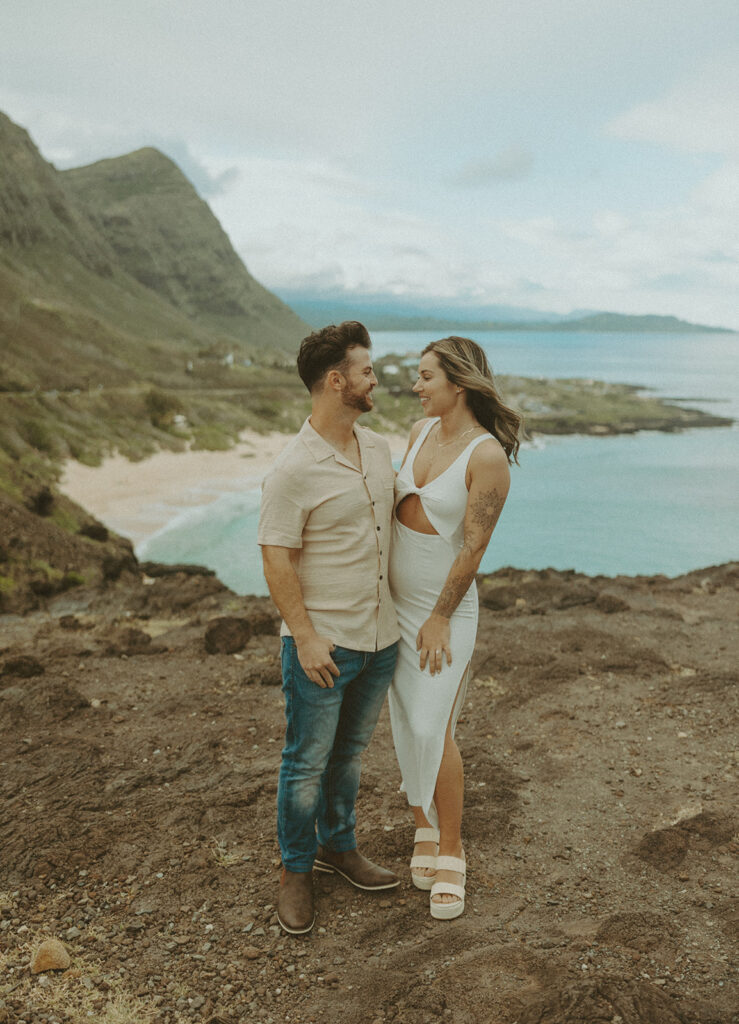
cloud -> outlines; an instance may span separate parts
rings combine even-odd
[[[702,181],[681,205],[654,208],[629,214],[615,207],[605,207],[574,226],[564,215],[479,217],[473,237],[445,218],[443,209],[429,216],[412,215],[402,208],[393,208],[384,194],[329,163],[308,166],[299,161],[240,159],[233,183],[213,201],[213,207],[255,276],[276,291],[355,296],[377,294],[529,306],[566,313],[574,308],[611,309],[624,312],[673,314],[689,320],[739,327],[732,284],[735,274],[735,233],[726,212],[726,195],[731,183],[719,172]],[[219,165],[205,164],[209,175],[218,177]]]
[[[533,154],[523,147],[512,146],[501,151],[493,158],[469,162],[463,165],[458,172],[448,179],[448,184],[458,188],[483,188],[505,181],[521,180],[529,176],[534,164]]]
[[[605,127],[606,133],[614,137],[629,140],[654,143],[692,153],[739,154],[739,51],[733,57],[710,63],[689,77],[685,78],[660,97],[638,104],[610,121]]]
[[[525,4],[386,0],[356,5],[330,0],[320,5],[234,0],[181,0],[172,19],[170,3],[132,0],[116,5],[89,0],[9,0],[0,6],[0,107],[30,131],[45,157],[66,168],[153,144],[175,160],[210,204],[252,272],[270,288],[295,284],[517,304],[531,302],[564,312],[574,305],[639,311],[658,301],[662,310],[708,321],[735,320],[729,271],[735,244],[728,218],[739,211],[738,59],[725,52],[738,22],[736,0],[656,0],[645,3],[526,0]]]
[[[511,271],[519,267],[544,286],[539,300],[564,313],[561,298],[566,295],[570,306],[611,309],[635,313],[669,313],[691,320],[739,328],[735,298],[736,266],[736,226],[724,209],[705,202],[701,188],[696,189],[684,206],[642,212],[638,217],[607,210],[593,217],[586,230],[575,232],[556,218],[515,219],[501,225]]]

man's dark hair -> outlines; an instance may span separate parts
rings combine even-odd
[[[307,389],[312,393],[323,380],[330,369],[344,370],[346,366],[348,350],[358,345],[368,350],[371,346],[369,333],[364,325],[356,321],[345,321],[338,325],[330,325],[312,333],[302,341],[297,360],[298,372]]]

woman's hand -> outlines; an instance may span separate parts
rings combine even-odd
[[[416,643],[417,649],[420,653],[420,667],[421,671],[425,670],[427,662],[432,676],[442,670],[444,654],[446,655],[448,665],[452,665],[452,655],[450,645],[450,626],[449,619],[437,613],[433,612],[423,624],[417,635]]]

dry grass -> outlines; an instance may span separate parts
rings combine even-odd
[[[63,972],[53,972],[33,976],[29,967],[33,952],[48,935],[39,933],[28,942],[17,946],[11,951],[0,951],[0,999],[22,1002],[27,1018],[38,1013],[72,1024],[81,1024],[88,1021],[94,1024],[149,1024],[157,1019],[158,1010],[148,998],[135,995],[127,989],[123,979],[111,979],[107,990],[103,992],[89,980],[103,972],[103,965],[97,960],[73,954],[73,966]],[[186,1019],[177,1013],[174,1018],[176,1024],[183,1024]]]
[[[216,862],[222,867],[229,867],[242,861],[242,854],[236,851],[228,851],[226,840],[213,837],[210,848]]]

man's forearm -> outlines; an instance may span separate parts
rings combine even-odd
[[[275,556],[263,549],[263,562],[266,581],[272,598],[293,637],[297,640],[315,632],[305,606],[300,580],[290,557]]]

